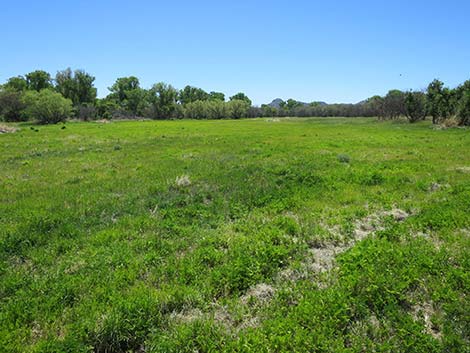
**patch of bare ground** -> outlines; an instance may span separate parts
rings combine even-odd
[[[273,284],[261,283],[256,284],[248,289],[245,294],[239,297],[232,307],[213,303],[212,308],[209,312],[203,312],[198,309],[191,309],[172,314],[171,319],[180,322],[191,322],[196,320],[211,319],[228,331],[234,333],[249,328],[257,327],[263,321],[257,312],[268,305],[280,287],[286,283],[291,283],[299,280],[308,279],[315,280],[321,289],[329,286],[320,276],[334,269],[336,256],[348,250],[358,242],[371,235],[377,231],[383,229],[383,221],[385,217],[392,217],[396,222],[404,221],[410,214],[400,209],[395,208],[391,210],[376,212],[355,222],[353,238],[339,243],[337,238],[332,243],[324,242],[318,247],[313,247],[309,249],[306,257],[297,269],[287,268],[279,272],[274,280]],[[376,327],[379,320],[372,318],[372,322]],[[334,227],[335,231],[339,231],[339,227]]]
[[[170,319],[175,321],[177,322],[181,322],[186,323],[195,321],[202,318],[204,316],[203,312],[199,309],[195,308],[190,309],[179,312],[174,312],[170,314]]]
[[[436,339],[442,339],[442,334],[440,329],[432,320],[433,317],[438,314],[438,310],[435,306],[433,302],[429,300],[430,301],[424,301],[420,303],[416,304],[411,307],[411,314],[414,320],[418,322],[423,322],[424,328],[425,333],[430,335]]]
[[[189,176],[187,175],[184,175],[176,177],[174,184],[177,188],[184,188],[189,187],[192,183]]]
[[[462,173],[470,173],[470,166],[462,166],[461,167],[457,167],[456,166],[455,171]]]
[[[354,340],[357,341],[362,342],[367,338],[372,339],[370,338],[378,339],[380,335],[380,329],[384,326],[379,320],[376,315],[372,313],[369,317],[359,320],[352,320],[348,326],[348,330],[351,335],[351,338],[346,344],[347,347],[351,347]]]
[[[241,303],[246,304],[257,302],[258,303],[263,303],[269,301],[274,295],[276,290],[273,286],[263,283],[259,283],[252,287],[248,289],[248,290],[240,299]]]
[[[7,133],[13,133],[17,131],[18,131],[18,129],[14,127],[4,125],[0,125],[0,134]]]
[[[332,243],[324,242],[319,246],[309,249],[308,254],[301,264],[300,269],[294,270],[290,269],[286,269],[280,272],[277,281],[279,282],[286,281],[294,281],[311,278],[316,280],[321,288],[327,285],[319,280],[317,275],[332,270],[335,266],[335,260],[336,256],[348,250],[358,242],[378,231],[383,229],[383,219],[386,217],[391,217],[398,222],[404,221],[410,214],[400,209],[395,208],[391,210],[376,212],[356,221],[354,225],[353,238],[344,240],[340,243]],[[339,232],[339,228],[333,228],[333,232]]]
[[[434,182],[430,185],[429,190],[429,192],[434,192],[443,189],[448,188],[451,186],[448,184],[442,184],[435,182]]]

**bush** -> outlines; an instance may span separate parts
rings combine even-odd
[[[339,154],[337,157],[338,161],[342,163],[350,163],[350,156],[345,154]]]
[[[245,118],[248,116],[248,112],[250,107],[250,104],[243,100],[235,99],[228,102],[227,101],[227,105],[229,113],[229,117],[235,119]]]
[[[23,98],[26,108],[24,112],[25,116],[29,119],[37,120],[39,123],[44,124],[63,122],[73,114],[73,110],[72,101],[63,97],[61,94],[48,89],[44,89],[39,92],[31,91],[26,92]]]
[[[470,92],[465,92],[461,99],[460,99],[458,108],[457,115],[459,122],[460,125],[466,125],[466,126],[470,125]]]
[[[80,120],[86,121],[95,120],[96,118],[96,109],[93,105],[86,103],[76,106],[75,109],[75,113],[76,117]]]
[[[115,100],[111,99],[105,98],[103,99],[98,99],[96,103],[96,110],[97,116],[98,116],[103,119],[108,119],[108,120],[116,117],[119,116],[119,106],[118,104]]]
[[[20,92],[9,90],[0,91],[0,120],[8,122],[16,122],[24,120],[22,113],[25,107],[24,103],[22,101]]]

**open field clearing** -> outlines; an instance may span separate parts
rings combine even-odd
[[[46,126],[10,125],[0,137],[0,352],[470,352],[470,131],[466,129],[434,129],[429,122],[409,124],[362,119],[282,119],[225,120],[221,121],[165,121],[72,123]]]

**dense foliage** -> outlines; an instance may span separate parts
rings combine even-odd
[[[180,90],[168,84],[161,82],[154,84],[148,89],[142,88],[138,78],[134,76],[118,78],[109,89],[109,93],[106,97],[99,99],[94,84],[95,77],[82,70],[73,71],[69,68],[56,73],[54,80],[48,72],[39,70],[20,76],[10,78],[0,88],[0,120],[9,121],[34,120],[38,117],[29,115],[23,96],[30,91],[54,90],[72,102],[74,108],[66,118],[76,118],[81,120],[133,118],[166,119],[190,118],[195,119],[209,119],[271,117],[333,117],[337,116],[348,117],[378,117],[383,120],[392,120],[405,117],[412,123],[422,120],[429,116],[435,124],[443,123],[450,119],[459,125],[470,125],[469,101],[470,93],[470,80],[453,89],[444,86],[444,82],[437,80],[432,81],[425,92],[391,90],[383,97],[377,95],[355,104],[328,104],[321,102],[302,103],[294,99],[280,100],[275,104],[264,104],[259,107],[253,106],[250,98],[242,92],[233,95],[226,101],[224,92],[207,92],[201,88],[188,85]]]

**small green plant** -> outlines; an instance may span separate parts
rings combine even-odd
[[[339,162],[349,164],[351,159],[349,155],[345,154],[338,154],[337,158]]]

